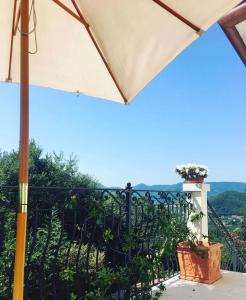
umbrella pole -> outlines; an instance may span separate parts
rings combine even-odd
[[[19,202],[17,219],[16,247],[14,273],[14,281],[13,300],[23,300],[24,294],[24,271],[25,261],[26,239],[27,213],[28,185],[28,154],[29,132],[29,0],[21,0],[21,36],[20,70],[20,150],[19,185]]]

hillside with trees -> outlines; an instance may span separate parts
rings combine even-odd
[[[209,200],[212,205],[215,209],[218,214],[221,215],[227,216],[236,215],[243,215],[243,211],[246,207],[246,192],[228,191],[215,196],[209,198]]]

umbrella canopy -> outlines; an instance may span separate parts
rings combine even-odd
[[[36,5],[32,6],[30,16],[30,52],[35,52],[35,55],[30,55],[30,84],[81,93],[88,95],[112,100],[122,103],[130,102],[144,87],[151,80],[183,50],[195,40],[223,15],[239,2],[238,0],[208,0],[204,1],[192,0],[103,0],[73,0],[29,0]],[[11,66],[9,68],[13,15],[15,0],[0,0],[0,81],[8,80],[14,82],[20,82],[20,46],[19,21],[20,17],[19,8],[20,0],[17,1],[14,25],[14,34]]]

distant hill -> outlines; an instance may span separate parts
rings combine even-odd
[[[209,194],[209,200],[212,205],[215,209],[218,214],[227,216],[236,215],[242,215],[245,208],[246,210],[246,183],[238,182],[208,182],[211,187],[211,191]],[[170,185],[147,185],[143,183],[137,184],[132,188],[139,190],[147,190],[152,191],[150,190],[171,191],[182,191],[182,182]]]
[[[211,192],[208,194],[211,196],[217,195],[227,191],[233,191],[242,192],[246,192],[246,183],[240,182],[211,182]]]
[[[134,189],[143,190],[153,190],[170,191],[181,191],[182,189],[182,183],[180,183],[169,185],[147,185],[143,183],[141,183],[134,186]]]
[[[235,215],[242,215],[243,211],[246,207],[246,183],[236,182],[208,182],[211,186],[211,191],[209,194],[209,200],[212,205],[216,211],[220,215],[228,215],[226,216]],[[142,183],[134,186],[135,189],[148,190],[154,190],[175,191],[182,191],[182,183],[175,184],[171,185],[146,185]]]
[[[242,192],[246,191],[246,183],[238,182],[208,182],[211,186],[211,191],[209,194],[210,197],[213,196],[220,194],[227,191],[233,191]],[[147,185],[143,183],[141,183],[134,186],[135,189],[152,190],[157,190],[176,191],[181,191],[182,189],[182,183],[179,183],[171,185]]]
[[[209,201],[215,209],[218,214],[221,215],[242,215],[243,211],[246,207],[246,191],[245,193],[234,191],[228,191],[221,193],[218,195],[210,197]]]

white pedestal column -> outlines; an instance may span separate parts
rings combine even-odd
[[[207,201],[207,194],[210,190],[210,186],[209,184],[201,183],[184,183],[183,186],[183,191],[191,193],[191,202],[196,213],[202,212],[204,215],[200,220],[195,222],[191,222],[192,214],[191,212],[191,215],[188,221],[188,226],[191,231],[195,234],[198,240],[203,242],[206,243],[208,242],[208,239],[203,237],[204,236],[208,236],[208,222]]]

